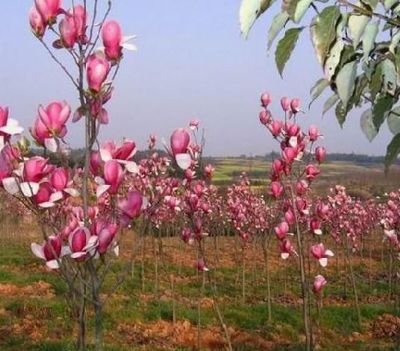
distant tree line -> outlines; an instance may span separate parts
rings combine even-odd
[[[384,164],[385,158],[384,156],[373,156],[364,154],[348,153],[329,153],[327,157],[327,161],[345,161],[360,164]],[[70,167],[83,166],[84,149],[79,148],[77,149],[71,149],[70,152],[71,156],[68,161]],[[249,159],[271,161],[279,157],[279,152],[273,151],[263,156],[261,155],[247,156],[249,155],[231,156],[225,158],[229,159]],[[62,161],[58,154],[51,154],[45,155],[42,149],[33,149],[31,152],[32,155],[37,155],[49,157],[51,161],[61,165]],[[161,154],[166,154],[166,150],[146,150],[144,151],[139,151],[135,154],[134,159],[136,162],[148,157],[154,152],[157,152]],[[215,164],[216,157],[208,156],[203,159],[204,163],[208,163]],[[399,160],[395,163],[399,164]]]

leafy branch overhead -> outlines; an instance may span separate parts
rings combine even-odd
[[[364,108],[359,114],[361,129],[371,142],[379,132],[385,121],[393,135],[387,149],[386,162],[387,166],[396,161],[400,151],[400,107],[399,103],[400,87],[400,0],[363,0],[359,1],[343,0],[336,2],[328,0],[283,0],[279,12],[273,15],[269,26],[267,47],[271,49],[275,40],[279,39],[275,49],[275,59],[277,68],[281,76],[298,42],[300,33],[308,26],[316,58],[322,69],[322,76],[311,89],[311,102],[317,100],[328,86],[333,93],[324,104],[323,113],[334,108],[338,122],[343,126],[350,111],[356,108]],[[271,8],[275,0],[242,0],[240,11],[240,22],[242,34],[246,38],[257,19]]]

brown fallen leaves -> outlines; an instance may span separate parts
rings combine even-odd
[[[19,286],[12,284],[0,284],[0,295],[17,296],[42,297],[51,298],[55,296],[52,286],[48,283],[42,281],[38,281],[31,285],[25,286]]]

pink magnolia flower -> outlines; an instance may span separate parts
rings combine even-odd
[[[99,53],[90,55],[87,61],[86,68],[87,77],[88,85],[91,90],[95,92],[99,92],[109,73],[110,69],[110,63]]]
[[[215,171],[215,169],[211,164],[207,164],[204,169],[204,174],[206,177],[211,179],[212,178]]]
[[[11,176],[12,170],[11,164],[5,153],[3,151],[7,148],[4,148],[0,153],[0,184],[2,184],[2,180]]]
[[[281,183],[275,181],[271,183],[270,187],[271,191],[271,195],[275,198],[279,198],[282,194],[284,190],[284,189]]]
[[[31,249],[34,255],[46,261],[46,265],[51,269],[59,269],[59,264],[58,262],[60,259],[65,254],[62,249],[62,243],[61,238],[55,235],[51,235],[53,236],[49,236],[48,240],[43,242],[41,245],[34,243],[31,244]]]
[[[197,262],[196,267],[199,270],[197,271],[204,272],[209,271],[203,258],[200,258]]]
[[[23,128],[19,126],[18,122],[16,120],[9,118],[9,111],[8,107],[0,107],[0,151],[4,146],[4,142],[9,141],[11,136],[13,135],[20,134],[23,132]]]
[[[300,110],[300,99],[296,98],[295,98],[291,100],[290,105],[291,112],[294,114],[298,113]]]
[[[102,28],[102,38],[105,49],[105,53],[107,58],[112,61],[118,61],[122,56],[122,40],[123,42],[122,30],[118,22],[114,20],[110,20],[105,22]]]
[[[76,43],[78,38],[78,34],[76,25],[74,17],[68,15],[60,21],[59,28],[61,39],[61,46],[67,48],[72,48]]]
[[[69,235],[68,240],[69,248],[71,252],[71,258],[78,260],[77,261],[83,260],[89,255],[87,254],[92,254],[95,248],[98,244],[98,237],[91,234],[89,230],[85,227],[78,227]]]
[[[318,295],[321,294],[322,290],[327,283],[326,279],[321,275],[317,275],[315,278],[313,285],[313,292]]]
[[[268,124],[268,128],[273,136],[276,137],[280,135],[282,128],[282,122],[278,121],[279,120],[274,120],[269,126]]]
[[[321,225],[321,221],[316,218],[312,218],[310,221],[310,229],[314,234],[318,235],[322,235]]]
[[[23,175],[25,181],[38,183],[53,170],[53,166],[48,164],[48,159],[44,159],[43,157],[38,156],[34,156],[26,161],[24,164]]]
[[[122,160],[126,161],[131,159],[135,155],[136,151],[136,145],[134,141],[130,140],[124,140],[121,146],[117,146],[114,142],[108,142],[102,145],[100,152],[102,156],[103,160],[115,159],[116,160]]]
[[[266,125],[271,121],[271,113],[267,110],[262,110],[259,115],[259,119],[261,123],[261,124]]]
[[[279,225],[274,228],[275,233],[279,240],[282,240],[286,238],[289,232],[289,226],[287,222],[281,222]]]
[[[315,150],[315,156],[318,163],[322,163],[325,160],[326,156],[326,149],[324,147],[320,146],[318,146]]]
[[[54,101],[45,108],[43,106],[39,106],[38,113],[38,118],[42,124],[46,127],[50,135],[53,136],[64,137],[68,133],[65,125],[70,116],[71,112],[70,106],[65,102]],[[43,133],[43,131],[40,132]]]
[[[116,194],[123,179],[123,171],[122,167],[117,161],[113,160],[108,160],[110,161],[105,162],[104,169],[104,180],[106,185],[109,185],[108,192],[111,194]]]
[[[54,169],[50,176],[50,182],[53,188],[58,191],[61,191],[68,187],[69,180],[69,176],[68,172],[69,171],[64,168],[61,167]]]
[[[285,216],[285,219],[289,225],[291,225],[295,224],[295,215],[292,209],[293,208],[289,208],[285,213],[284,218]]]
[[[170,141],[171,146],[171,150],[174,156],[178,154],[182,154],[187,153],[189,144],[190,142],[190,136],[186,129],[180,128],[174,131],[171,136]]]
[[[84,45],[87,41],[86,35],[87,23],[87,14],[83,5],[76,5],[74,8],[69,11],[69,15],[74,19],[75,28],[77,36],[77,41]]]
[[[328,262],[328,257],[330,257],[334,256],[333,252],[331,250],[325,249],[323,243],[318,243],[320,244],[313,245],[311,248],[311,253],[315,258],[319,260],[319,262],[322,267],[326,267]]]
[[[92,151],[90,155],[90,170],[93,175],[96,176],[100,175],[101,171],[101,168],[104,164],[99,151]]]
[[[321,202],[321,203],[318,204],[316,208],[317,214],[321,219],[325,219],[328,215],[330,211],[330,209],[329,205],[327,205]]]
[[[38,205],[49,202],[51,196],[53,192],[53,190],[51,184],[48,182],[44,182],[40,184],[39,189],[36,195],[32,197],[33,202]]]
[[[61,0],[35,0],[35,5],[37,10],[40,14],[42,17],[45,23],[51,24],[55,22],[57,15],[60,13],[61,9]]]
[[[290,147],[285,147],[285,148],[283,151],[283,157],[285,161],[289,164],[293,163],[296,158],[298,154],[298,152],[296,148]]]
[[[308,134],[311,142],[314,142],[321,136],[318,128],[314,125],[313,125],[309,127],[309,129]]]
[[[30,129],[30,132],[33,138],[35,139],[36,143],[42,146],[45,146],[45,140],[51,138],[51,136],[50,131],[39,117],[35,119],[34,127]]]
[[[305,194],[309,188],[309,183],[303,179],[296,183],[296,194],[300,196]]]
[[[191,120],[189,124],[189,128],[192,130],[198,130],[198,129],[200,122],[198,119],[194,119],[192,120]]]
[[[260,101],[261,99],[261,105],[265,108],[269,107],[268,106],[272,101],[271,97],[269,93],[263,93],[261,96]]]
[[[291,242],[287,239],[285,239],[281,241],[279,246],[280,248],[281,254],[281,258],[284,259],[288,259],[291,254],[295,253],[294,247]]]
[[[112,223],[108,223],[104,222],[103,221],[101,230],[99,231],[97,235],[98,239],[98,243],[97,250],[100,255],[105,254],[113,242],[116,235],[117,234],[118,226]],[[114,245],[114,251],[117,256],[119,252],[117,245]]]
[[[289,111],[290,107],[290,99],[287,97],[282,97],[280,101],[281,105],[282,108],[284,112],[285,112]]]
[[[42,15],[40,14],[35,6],[34,6],[30,9],[29,14],[29,20],[32,31],[37,38],[42,38],[45,33],[46,28],[47,24],[43,19]]]
[[[143,203],[143,197],[139,192],[135,191],[130,191],[127,196],[127,198],[119,201],[118,206],[122,214],[121,222],[125,227],[132,220],[140,215]]]
[[[305,171],[307,179],[310,181],[314,180],[320,173],[321,172],[320,169],[312,164],[310,164],[306,166],[306,170]]]
[[[186,243],[191,244],[193,244],[194,240],[194,233],[188,228],[184,228],[182,231],[181,236],[182,240]]]

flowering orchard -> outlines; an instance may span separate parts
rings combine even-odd
[[[233,266],[237,274],[234,285],[240,285],[240,303],[246,306],[260,280],[265,284],[268,325],[274,324],[274,307],[282,296],[289,296],[288,286],[295,286],[302,308],[302,330],[305,350],[311,350],[322,342],[319,330],[324,300],[337,295],[337,290],[350,283],[360,331],[364,328],[360,305],[366,297],[357,289],[361,281],[355,271],[355,261],[374,254],[370,241],[382,242],[382,264],[389,263],[383,277],[390,287],[385,297],[398,303],[399,216],[400,192],[392,191],[386,199],[362,201],[350,197],[343,186],[334,185],[325,197],[313,193],[313,184],[318,181],[326,155],[321,134],[316,126],[304,126],[307,122],[298,99],[281,98],[279,111],[271,112],[272,101],[268,92],[261,95],[260,122],[282,151],[271,165],[269,186],[261,192],[255,190],[246,174],[224,191],[213,185],[214,165],[205,163],[202,156],[205,140],[198,120],[192,120],[187,127],[174,130],[164,152],[157,151],[157,136],[149,135],[148,158],[135,160],[137,145],[131,140],[101,143],[98,139],[100,129],[106,127],[110,119],[106,104],[113,97],[114,81],[127,50],[134,50],[133,36],[124,36],[118,21],[109,19],[111,0],[104,14],[99,13],[98,1],[88,1],[65,8],[59,0],[36,0],[29,14],[29,22],[34,35],[76,90],[79,103],[76,107],[60,98],[40,106],[29,130],[31,138],[23,136],[24,131],[7,107],[0,108],[0,182],[6,200],[1,203],[2,218],[11,212],[29,216],[40,228],[42,240],[31,244],[32,254],[42,261],[49,273],[55,271],[69,288],[65,297],[75,324],[76,349],[85,350],[92,342],[96,350],[104,349],[104,311],[108,302],[126,280],[132,279],[140,262],[141,289],[145,290],[149,280],[153,281],[153,295],[159,298],[166,278],[171,297],[173,323],[177,322],[175,283],[183,276],[181,261],[178,271],[169,270],[165,261],[169,250],[164,245],[166,237],[178,237],[180,252],[189,254],[196,288],[189,299],[196,300],[196,340],[192,346],[200,350],[203,346],[203,300],[210,297],[217,322],[220,327],[223,348],[234,350],[235,334],[228,322],[229,309],[222,307],[221,285],[228,284],[221,275],[226,241],[232,240],[235,244]],[[70,167],[68,123],[78,123],[85,132],[82,167]],[[70,71],[58,57],[58,51],[65,51],[76,68]],[[146,243],[152,240],[151,269],[146,264]],[[372,267],[365,267],[371,288],[374,283]],[[259,250],[264,267],[257,267],[256,254]],[[114,267],[119,260],[123,263],[116,275]],[[283,273],[276,277],[277,262]]]

